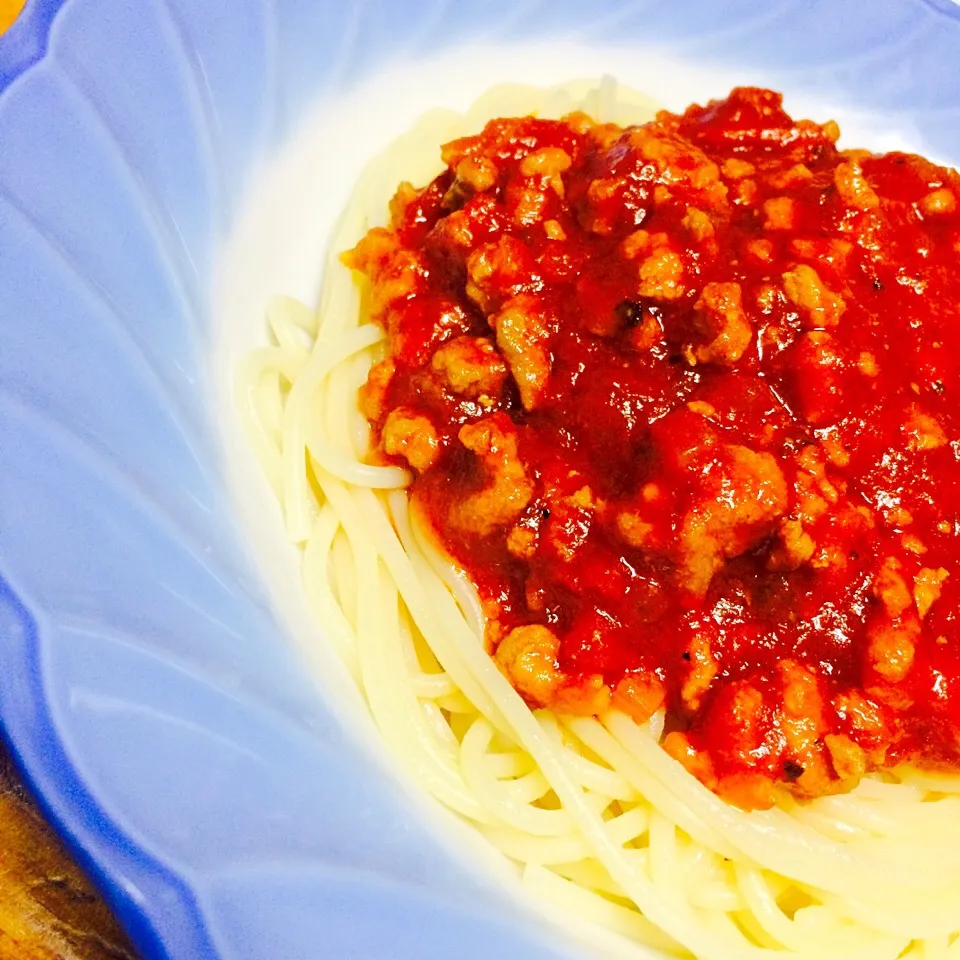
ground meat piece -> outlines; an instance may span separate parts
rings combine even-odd
[[[930,608],[940,595],[943,583],[949,575],[948,571],[942,567],[936,569],[924,567],[915,575],[913,594],[918,614],[921,620],[925,618]]]
[[[794,222],[794,200],[788,197],[771,198],[764,202],[763,209],[765,217],[764,230],[789,230],[793,228]]]
[[[797,306],[801,312],[801,321],[806,328],[820,328],[836,326],[845,308],[845,304],[840,296],[829,289],[813,268],[805,264],[801,264],[783,274],[784,291],[789,301]]]
[[[439,347],[432,357],[431,367],[440,377],[445,386],[454,393],[472,399],[497,397],[507,376],[507,368],[491,341],[485,338],[462,336],[447,342]]]
[[[768,238],[750,238],[744,245],[744,250],[749,257],[761,264],[768,264],[773,260],[775,249],[774,244]]]
[[[594,715],[608,710],[611,700],[611,692],[604,682],[602,675],[595,674],[580,678],[575,683],[558,665],[559,639],[548,627],[535,624],[514,628],[498,643],[494,656],[495,662],[516,689],[532,704],[539,707],[549,707],[568,714]]]
[[[611,692],[601,674],[591,674],[575,679],[567,677],[565,682],[559,689],[550,705],[555,710],[576,715],[589,716],[601,714],[610,708]]]
[[[730,179],[739,179],[753,175],[756,169],[753,163],[737,158],[730,158],[725,160],[721,168],[723,175]]]
[[[546,234],[551,240],[562,241],[567,240],[567,235],[559,221],[554,219],[544,222],[544,230]]]
[[[382,434],[382,443],[384,451],[391,456],[403,456],[412,468],[421,473],[429,469],[436,461],[441,451],[440,441],[433,425],[427,417],[399,408],[390,412],[385,421]]]
[[[838,165],[834,173],[834,182],[843,201],[849,206],[859,210],[870,210],[879,206],[879,198],[865,177],[858,161],[854,159]]]
[[[512,298],[491,321],[496,333],[497,344],[506,360],[517,386],[524,408],[530,410],[536,407],[545,389],[551,369],[551,356],[548,345],[550,329],[535,297],[525,295]]]
[[[389,328],[389,311],[393,305],[408,298],[418,290],[430,272],[421,252],[404,248],[393,231],[382,228],[374,228],[352,250],[342,255],[343,262],[352,269],[366,273],[373,282],[370,310],[371,319]]]
[[[776,189],[780,190],[791,187],[809,180],[814,176],[812,172],[805,164],[799,163],[787,169],[776,173],[769,178],[770,185]]]
[[[676,760],[691,774],[709,789],[716,789],[717,779],[710,756],[706,751],[697,750],[687,735],[680,731],[671,731],[662,742],[662,746],[665,752]]]
[[[528,559],[535,554],[537,535],[536,531],[528,527],[518,525],[513,527],[508,536],[506,546],[510,553],[515,557]]]
[[[709,215],[705,212],[693,207],[688,207],[686,214],[680,224],[688,230],[695,240],[702,242],[711,238],[715,235],[715,227]]]
[[[459,432],[460,443],[477,456],[481,462],[486,483],[484,487],[451,507],[450,520],[458,528],[484,537],[511,523],[527,505],[533,493],[533,487],[518,456],[516,429],[505,417],[490,416],[461,428]]]
[[[897,559],[888,556],[878,571],[873,586],[873,593],[883,604],[886,611],[892,619],[899,616],[912,605],[913,599],[901,572],[902,566]]]
[[[813,672],[792,660],[785,660],[780,665],[780,676],[782,684],[782,716],[780,722],[780,730],[785,742],[785,753],[804,770],[794,781],[797,792],[813,797],[830,791],[830,777],[821,748],[821,738],[827,727],[824,716],[824,704],[817,677]]]
[[[700,362],[710,362],[729,365],[739,360],[749,345],[754,333],[742,306],[740,284],[731,282],[715,282],[705,285],[695,306],[695,323],[707,342],[694,347],[694,358]]]
[[[651,674],[635,674],[627,676],[620,680],[614,690],[611,703],[612,707],[625,713],[638,723],[644,723],[663,705],[666,694],[663,684],[655,675]]]
[[[461,184],[469,187],[472,192],[487,190],[497,183],[498,171],[496,164],[491,160],[487,158],[467,157],[456,166],[456,180]]]
[[[924,412],[914,404],[910,409],[904,429],[907,435],[907,445],[910,450],[917,451],[935,450],[947,443],[947,437],[942,427],[936,418]]]
[[[547,543],[565,563],[573,560],[577,552],[583,545],[591,529],[594,513],[604,505],[596,500],[589,486],[583,486],[570,496],[553,497],[547,494],[550,513],[550,519],[546,526]]]
[[[395,371],[395,364],[392,358],[388,358],[371,366],[366,383],[359,390],[359,405],[362,413],[370,421],[378,421],[384,416],[386,393]]]
[[[919,203],[919,207],[924,214],[930,216],[954,212],[956,208],[956,197],[952,189],[942,188],[925,195]]]
[[[654,529],[653,523],[643,519],[641,513],[629,511],[621,511],[616,518],[616,529],[624,541],[631,546],[640,549],[646,546]]]
[[[665,502],[672,508],[665,516],[663,503],[655,501],[651,504],[640,502],[618,512],[614,522],[618,534],[627,543],[650,554],[665,555],[676,563],[678,583],[691,593],[702,595],[726,559],[740,555],[770,533],[788,506],[788,493],[785,478],[775,458],[740,445],[714,442],[708,440],[705,445],[706,452],[694,450],[678,465],[691,486],[686,494],[672,489]]]
[[[840,734],[827,734],[824,738],[825,745],[829,753],[832,765],[836,774],[848,789],[857,783],[867,773],[867,760],[865,752],[859,745],[848,736]]]
[[[869,644],[866,651],[868,664],[885,680],[891,683],[896,683],[903,680],[913,665],[915,654],[915,644],[920,632],[920,622],[912,613],[906,613],[895,620],[884,617],[874,618],[868,628]]]
[[[709,639],[699,634],[692,642],[688,650],[690,667],[682,685],[681,692],[682,700],[691,711],[696,711],[699,707],[701,699],[708,689],[719,668],[711,652]]]
[[[646,257],[640,264],[638,271],[639,282],[637,288],[637,295],[664,300],[675,300],[685,294],[685,288],[682,282],[684,270],[682,261],[678,254],[668,248],[664,247]]]
[[[727,802],[744,810],[768,809],[775,805],[777,798],[776,784],[773,778],[761,772],[746,772],[728,775],[719,779],[716,789],[717,794]]]
[[[881,763],[890,741],[891,732],[885,717],[883,708],[877,703],[855,690],[849,690],[837,695],[834,700],[834,708],[849,734],[864,748],[870,762]]]
[[[679,183],[699,195],[701,208],[716,211],[725,211],[727,207],[727,187],[721,178],[718,165],[702,151],[689,142],[672,134],[654,124],[633,129],[626,137],[630,149],[636,152],[642,160],[651,163],[656,167],[659,181],[668,187]]]
[[[522,175],[528,177],[538,176],[543,177],[547,185],[557,193],[560,198],[564,196],[562,173],[571,167],[572,159],[563,149],[547,147],[530,154],[522,160],[519,168]]]
[[[729,445],[718,460],[718,469],[704,477],[699,496],[683,521],[679,533],[679,557],[682,583],[693,593],[703,594],[724,559],[741,554],[769,532],[771,524],[782,516],[787,507],[787,489],[785,479],[776,461],[770,454],[758,453],[740,445]]]
[[[520,693],[539,705],[547,705],[553,700],[565,680],[557,663],[559,640],[546,626],[537,625],[516,627],[501,640],[496,650],[494,659],[498,666]]]
[[[781,523],[778,532],[778,546],[772,550],[768,564],[771,569],[781,570],[795,570],[809,561],[814,554],[816,547],[816,543],[809,533],[804,529],[800,520],[795,518],[788,518]]]
[[[498,240],[484,245],[471,253],[467,260],[468,279],[465,290],[466,294],[487,315],[494,313],[506,299],[536,286],[538,280],[527,250],[521,242],[509,234],[504,234]]]

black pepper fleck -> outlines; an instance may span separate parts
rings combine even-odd
[[[805,771],[805,767],[797,762],[790,760],[786,760],[784,763],[784,773],[787,779],[792,782],[798,779]]]
[[[619,321],[628,327],[634,327],[640,323],[643,315],[643,307],[639,302],[631,300],[622,300],[615,308],[615,315]]]

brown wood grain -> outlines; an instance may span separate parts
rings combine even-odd
[[[25,5],[25,0],[0,0],[0,32],[4,32],[11,26],[18,16]]]
[[[0,960],[135,960],[133,949],[106,906],[83,873],[70,859],[58,838],[44,821],[19,781],[15,768],[0,747]]]

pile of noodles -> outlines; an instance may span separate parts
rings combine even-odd
[[[318,621],[315,642],[333,644],[357,684],[389,750],[410,778],[471,825],[510,860],[534,896],[583,921],[599,954],[689,956],[721,960],[772,956],[848,960],[960,958],[960,779],[908,770],[867,778],[851,793],[747,813],[725,804],[658,747],[663,715],[640,727],[621,713],[586,719],[530,710],[484,650],[482,613],[470,583],[417,530],[409,512],[404,469],[368,464],[369,429],[357,406],[357,390],[384,349],[384,332],[368,321],[363,288],[337,258],[373,226],[387,223],[387,204],[401,179],[424,185],[441,171],[439,144],[480,130],[488,118],[532,113],[553,118],[579,108],[602,122],[642,123],[654,115],[651,101],[607,82],[549,89],[495,88],[463,115],[440,111],[430,114],[365,169],[331,244],[319,310],[280,298],[268,309],[272,343],[246,357],[237,392],[245,427],[285,516],[287,535],[302,552],[303,587]]]

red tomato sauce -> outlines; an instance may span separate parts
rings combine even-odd
[[[838,150],[836,125],[792,120],[774,92],[744,87],[722,100],[625,129],[574,114],[563,120],[501,119],[443,148],[444,172],[422,190],[402,184],[393,202],[391,227],[373,230],[344,260],[371,280],[370,312],[388,333],[388,356],[373,368],[359,400],[374,429],[377,459],[413,468],[413,501],[446,551],[472,576],[484,604],[490,653],[529,705],[588,715],[616,708],[641,721],[666,708],[665,748],[717,794],[745,808],[769,806],[784,788],[802,798],[850,789],[865,772],[908,764],[955,769],[960,765],[960,576],[955,572],[960,528],[960,225],[957,174],[915,156]]]

